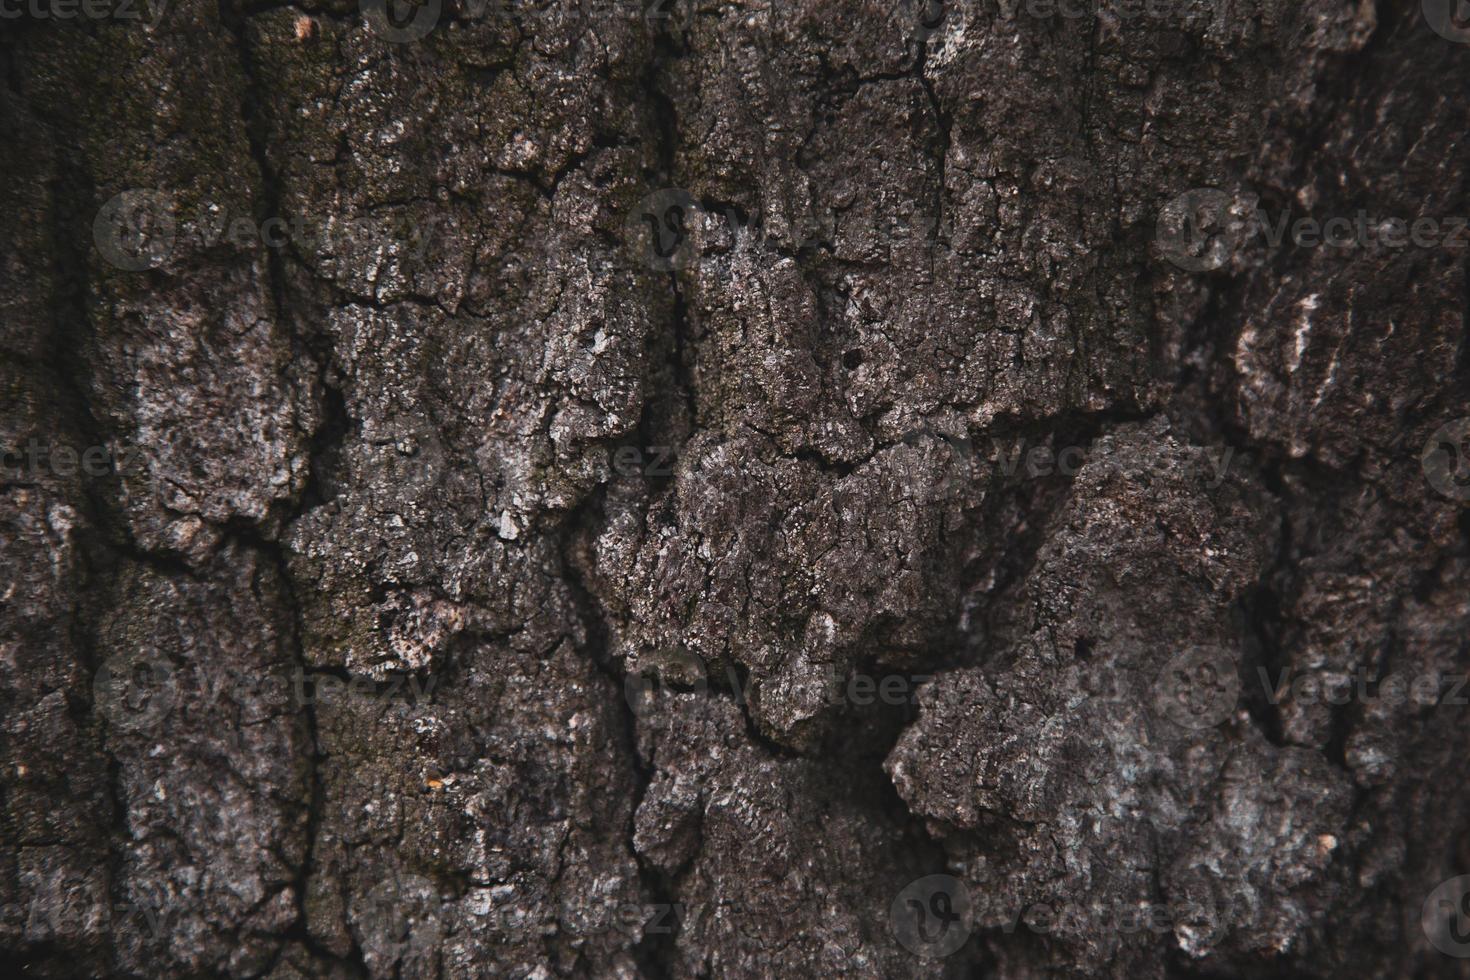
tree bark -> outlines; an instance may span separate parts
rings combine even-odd
[[[0,961],[36,977],[1470,976],[1470,794],[1462,754],[1470,736],[1470,371],[1465,340],[1470,38],[1445,0],[1023,0],[617,0],[250,3],[30,7],[0,35],[0,221],[10,244],[0,282],[0,569]]]

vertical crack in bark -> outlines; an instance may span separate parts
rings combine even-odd
[[[261,198],[257,203],[256,220],[260,226],[270,219],[283,217],[281,182],[269,158],[270,128],[257,66],[250,46],[248,16],[231,0],[218,0],[219,19],[233,39],[244,87],[240,97],[240,118],[261,185]],[[276,961],[287,952],[291,942],[297,942],[315,955],[337,962],[338,958],[315,943],[308,919],[307,898],[324,803],[324,789],[321,776],[322,754],[314,699],[306,699],[300,710],[306,724],[307,754],[304,760],[307,798],[303,802],[306,818],[302,857],[293,882],[297,918],[276,952]],[[240,526],[234,535],[268,558],[277,572],[287,606],[285,622],[275,624],[288,634],[296,670],[305,673],[309,667],[303,643],[305,633],[301,607],[292,580],[284,548],[275,539],[256,535],[248,527]],[[278,525],[283,528],[321,495],[321,454],[345,435],[345,408],[338,390],[323,387],[328,393],[328,414],[311,437],[308,482],[292,514]],[[314,357],[299,334],[287,300],[284,250],[262,242],[276,322],[290,340],[295,356]],[[356,965],[366,973],[364,958],[353,937]],[[326,363],[320,363],[317,372],[325,383]]]
[[[952,123],[948,114],[944,111],[933,81],[925,72],[928,56],[928,38],[920,40],[913,70],[914,75],[924,90],[934,121],[936,132],[933,143],[936,169],[936,185],[932,206],[934,217],[930,257],[930,273],[932,278],[934,265],[934,250],[938,248],[943,235],[944,207],[947,159],[951,148],[952,132]]]
[[[642,887],[654,904],[675,908],[676,898],[670,878],[640,855],[635,843],[637,814],[654,776],[653,763],[644,761],[640,750],[637,717],[628,696],[627,674],[613,659],[608,646],[612,628],[603,613],[601,603],[590,590],[579,561],[585,546],[596,532],[603,491],[600,487],[587,497],[563,524],[559,551],[562,561],[562,576],[586,630],[589,659],[611,683],[622,722],[620,733],[634,774],[634,791],[626,837],[629,852],[637,863]],[[671,976],[668,964],[673,955],[680,923],[675,919],[672,931],[667,933],[646,933],[634,947],[634,955],[645,975],[658,980]]]
[[[63,169],[51,187],[49,246],[55,290],[48,305],[54,313],[45,367],[70,411],[65,419],[57,421],[55,435],[63,438],[68,425],[79,428],[85,445],[107,445],[104,428],[94,412],[85,384],[89,374],[86,358],[92,323],[89,306],[92,299],[85,217],[95,193],[89,176],[80,162],[68,154],[60,157]],[[79,727],[89,729],[89,745],[105,763],[108,810],[99,820],[108,863],[107,892],[114,904],[124,901],[123,853],[117,842],[127,837],[128,812],[122,790],[122,764],[106,747],[102,735],[102,724],[88,686],[84,717],[81,692],[67,692]],[[119,497],[118,474],[112,473],[105,491],[95,479],[81,481],[83,510],[94,533],[84,536],[83,559],[90,572],[101,578],[118,562],[120,553],[130,552],[144,558],[113,503]],[[105,659],[99,648],[98,621],[103,612],[102,597],[95,591],[75,604],[80,615],[70,631],[87,678],[94,678]],[[110,944],[100,952],[108,970],[116,970],[117,953]]]

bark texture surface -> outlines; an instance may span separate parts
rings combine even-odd
[[[436,1],[385,21],[376,3],[179,0],[134,19],[36,12],[0,23],[0,449],[0,962],[34,977],[1470,977],[1470,903],[1435,888],[1470,869],[1470,706],[1470,465],[1466,250],[1470,37],[1435,0],[1203,0],[1085,5],[936,0]],[[1439,221],[1438,241],[1311,246],[1229,218],[1258,211],[1274,220]],[[1389,679],[1443,679],[1432,697],[1391,697]]]

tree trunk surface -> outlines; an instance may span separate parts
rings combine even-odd
[[[0,962],[30,977],[1470,977],[1470,509],[1470,367],[1466,347],[1470,31],[1452,0],[613,0],[270,3],[28,0],[0,23],[0,226],[9,245],[0,268]]]

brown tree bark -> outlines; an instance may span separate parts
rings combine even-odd
[[[0,278],[0,963],[43,977],[1470,976],[1470,793],[1462,757],[1470,734],[1470,391],[1465,322],[1470,35],[1451,0],[618,0],[147,4],[0,5],[0,218],[9,244]]]

